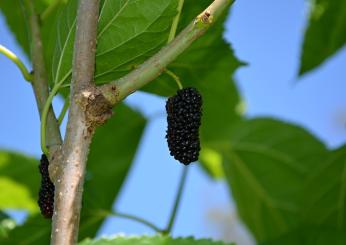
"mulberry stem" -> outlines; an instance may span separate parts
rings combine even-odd
[[[183,89],[183,87],[179,77],[173,72],[167,69],[165,71],[167,75],[168,75],[174,79],[176,83],[179,88],[179,89]]]

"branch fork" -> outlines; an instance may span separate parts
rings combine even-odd
[[[82,97],[84,102],[82,102],[84,109],[85,107],[86,118],[90,128],[95,128],[102,125],[103,124],[112,116],[112,109],[113,107],[103,95],[101,91],[96,87],[95,86],[91,86],[90,88],[85,91],[82,92]]]
[[[166,67],[188,48],[191,44],[208,30],[212,24],[220,15],[234,0],[215,0],[212,4],[194,19],[177,37],[170,42],[157,53],[135,69],[133,71],[121,78],[99,87],[101,91],[110,104],[115,105],[134,92],[153,80],[166,70]]]

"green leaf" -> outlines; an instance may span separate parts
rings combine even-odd
[[[115,116],[111,118],[108,122],[96,131],[89,155],[87,167],[87,174],[85,180],[79,238],[82,239],[90,236],[94,236],[105,218],[105,216],[99,214],[99,210],[111,210],[113,202],[114,202],[131,165],[145,125],[145,119],[138,113],[123,105],[118,105],[115,110]],[[29,218],[25,224],[11,231],[8,239],[0,240],[0,244],[23,244],[27,245],[48,244],[50,237],[50,222],[39,215]],[[34,174],[32,172],[27,171],[21,176],[29,176]]]
[[[29,59],[31,59],[31,53],[30,48],[31,36],[29,19],[29,15],[27,7],[23,4],[24,0],[2,0],[0,3],[0,9],[4,15],[6,19],[8,26],[14,35],[18,43],[21,47]],[[65,1],[61,1],[60,5],[48,18],[41,22],[41,36],[45,59],[47,69],[50,74],[52,66],[52,58],[54,53],[54,49],[56,38],[57,33],[55,29],[51,27],[56,25],[55,24],[57,20],[59,10],[65,3]],[[46,9],[53,0],[35,0],[34,3],[37,13],[41,13],[45,9]]]
[[[224,170],[240,215],[259,242],[275,238],[297,227],[301,220],[301,202],[303,186],[307,177],[316,164],[327,157],[328,153],[323,144],[302,128],[270,119],[255,119],[241,122],[234,127],[231,139],[227,142],[220,142],[213,147],[220,149],[224,157]]]
[[[172,20],[176,12],[177,4],[177,0],[139,0],[109,1],[105,0],[101,2],[97,42],[95,81],[99,83],[104,83],[115,79],[127,73],[136,66],[158,51],[167,41],[168,35]],[[53,78],[55,83],[68,80],[71,74],[73,50],[73,45],[75,33],[77,0],[70,0],[60,19],[57,27],[58,31],[56,46],[56,50],[53,63]]]
[[[213,241],[208,239],[204,239],[196,240],[192,237],[184,238],[178,238],[174,239],[170,237],[164,236],[159,236],[149,237],[145,236],[139,237],[127,237],[118,236],[111,238],[105,238],[97,240],[92,240],[88,239],[80,243],[80,245],[118,245],[130,245],[134,244],[139,245],[149,245],[147,244],[154,245],[231,245],[235,243],[226,243],[219,241]]]
[[[56,29],[51,27],[56,27],[58,21],[60,21],[59,16],[60,18],[60,13],[66,4],[67,0],[62,0],[57,8],[48,17],[42,22],[41,27],[41,37],[43,45],[44,51],[44,55],[46,68],[47,70],[47,74],[52,74],[53,64],[53,58],[55,51],[56,40],[58,39],[58,33]],[[51,76],[49,82],[51,83],[53,82]],[[54,0],[46,0],[47,3],[47,1],[51,2]]]
[[[38,167],[39,160],[16,153],[7,151],[0,151],[0,189],[2,190],[0,193],[0,209],[25,209],[31,212],[38,212],[37,201],[37,197],[40,181],[40,177]]]
[[[203,145],[200,154],[199,160],[202,164],[201,165],[206,172],[212,177],[215,179],[221,179],[224,177],[224,173],[222,163],[223,159],[221,153],[205,145]]]
[[[230,133],[231,125],[240,119],[235,107],[240,103],[240,98],[232,77],[235,70],[244,64],[235,57],[228,43],[223,40],[224,22],[227,12],[224,16],[216,22],[206,34],[198,40],[187,50],[174,61],[168,68],[176,74],[180,79],[184,87],[192,86],[197,88],[201,93],[203,97],[203,113],[201,129],[201,138],[202,150],[200,159],[204,167],[211,176],[218,178],[223,175],[221,165],[218,161],[217,153],[211,153],[212,149],[208,149],[207,145],[214,141],[221,139],[229,139]],[[177,86],[172,78],[165,73],[156,80],[152,82],[143,89],[146,91],[164,96],[172,96],[177,89]],[[204,9],[210,4],[210,1],[197,1],[187,0],[184,5],[183,12],[180,23],[180,29],[184,28],[191,21]]]
[[[39,213],[38,215],[30,217],[23,225],[17,226],[9,232],[7,237],[0,237],[0,244],[5,245],[40,245],[49,244],[50,234],[51,220],[42,218],[42,217]]]
[[[298,245],[324,245],[329,244],[338,245],[342,245],[346,244],[346,238],[344,232],[326,227],[321,226],[317,227],[303,226],[297,229],[287,233],[282,236],[278,238],[273,240],[260,243],[260,245],[293,245],[291,244]]]
[[[322,225],[335,228],[346,232],[346,145],[330,153],[328,158],[323,161],[314,168],[304,187],[304,203],[302,215],[306,223],[317,225]]]
[[[29,28],[29,24],[25,16],[25,6],[21,5],[21,0],[2,0],[0,3],[0,9],[6,20],[8,26],[14,35],[18,43],[22,48],[25,53],[30,56]]]
[[[5,0],[0,2],[0,9],[2,13],[6,19],[7,25],[14,35],[18,43],[30,59],[30,32],[29,15],[28,10],[26,6],[22,0],[13,0],[9,1]],[[51,36],[54,32],[52,26],[56,19],[56,15],[55,13],[59,10],[55,10],[51,16],[42,23],[41,27],[41,31],[44,47],[50,39],[56,40]],[[49,6],[49,4],[54,0],[35,0],[34,3],[37,13],[39,13]],[[50,48],[46,47],[46,51],[50,52]],[[61,1],[62,3],[65,1]],[[46,56],[51,57],[52,56]]]
[[[4,238],[9,236],[8,235],[9,231],[15,228],[16,224],[15,220],[11,219],[8,215],[1,211],[0,212],[0,238]]]
[[[301,75],[314,69],[323,63],[327,59],[336,53],[346,42],[346,1],[342,0],[316,0],[312,7],[309,23],[305,35],[301,57],[301,62],[299,74]]]

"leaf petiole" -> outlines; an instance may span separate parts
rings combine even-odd
[[[43,21],[49,17],[58,7],[61,3],[65,3],[67,1],[63,0],[55,0],[44,10],[45,11],[41,14],[40,19]]]
[[[188,166],[184,166],[182,172],[180,180],[177,194],[175,200],[173,208],[171,214],[169,222],[166,229],[163,232],[163,234],[170,234],[172,230],[174,223],[176,219],[177,213],[181,200],[187,177],[189,168]]]
[[[62,81],[62,82],[54,84],[52,91],[50,92],[48,97],[44,105],[41,116],[41,124],[40,128],[41,140],[41,146],[42,152],[48,156],[49,154],[49,152],[46,143],[46,133],[47,115],[48,113],[54,97],[62,85],[64,81]]]
[[[70,100],[67,98],[65,101],[64,105],[62,109],[58,118],[58,123],[60,126],[65,116],[70,104]]]
[[[177,29],[179,23],[180,17],[184,3],[184,0],[179,0],[178,6],[177,10],[178,12],[174,19],[173,20],[170,32],[167,43],[170,43],[175,37]]]
[[[0,45],[0,53],[4,54],[5,56],[15,63],[22,73],[23,76],[28,82],[32,82],[33,78],[32,76],[23,63],[14,53],[2,45]]]
[[[152,223],[142,218],[138,217],[134,215],[127,214],[118,212],[114,212],[110,211],[99,210],[98,213],[104,217],[110,216],[122,218],[131,220],[142,224],[145,225],[153,230],[158,233],[163,233],[163,231],[155,225]]]
[[[183,87],[179,77],[173,72],[167,69],[165,69],[166,74],[173,78],[174,79],[176,83],[179,88],[179,89],[183,89]]]

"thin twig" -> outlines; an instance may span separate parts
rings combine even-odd
[[[33,79],[32,75],[31,75],[21,60],[11,51],[2,45],[0,45],[0,53],[2,53],[3,54],[13,62],[15,63],[15,64],[20,70],[23,76],[27,81],[31,82]]]
[[[183,168],[180,180],[178,189],[175,200],[174,204],[170,217],[167,227],[164,231],[165,234],[167,234],[171,233],[174,223],[176,219],[178,209],[180,204],[187,177],[189,167],[187,166],[183,166]]]
[[[171,42],[133,71],[121,78],[104,85],[100,86],[100,89],[107,100],[114,105],[121,101],[130,94],[139,89],[157,77],[163,72],[165,71],[166,66],[174,60],[192,44],[197,39],[207,31],[212,24],[220,15],[234,0],[214,0],[212,4],[199,15]]]

